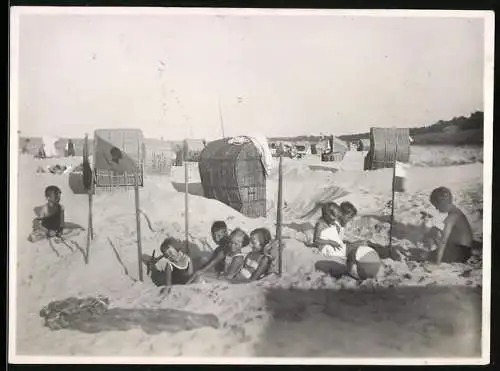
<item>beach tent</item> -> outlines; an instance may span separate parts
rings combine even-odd
[[[331,150],[331,152],[338,152],[343,153],[345,154],[349,149],[349,144],[344,141],[340,139],[335,136],[331,136],[329,139],[329,146]]]
[[[369,151],[370,147],[370,139],[360,139],[358,142],[358,151]]]
[[[405,163],[409,163],[410,153],[410,140],[409,129],[405,128],[371,128],[370,133],[370,148],[368,153],[365,158],[364,165],[364,170],[372,170],[393,167],[395,161]]]
[[[133,186],[135,181],[135,174],[137,171],[139,178],[139,185],[143,186],[143,146],[144,138],[141,130],[137,129],[101,129],[94,132],[94,154],[93,158],[95,175],[95,183],[96,187]]]
[[[147,138],[143,144],[143,155],[144,171],[148,174],[159,174],[168,175],[171,173],[171,169],[176,153],[171,143],[156,139],[151,139]]]
[[[220,139],[209,143],[200,154],[199,170],[203,189],[205,197],[218,200],[249,217],[266,217],[266,179],[270,170],[270,150],[263,147],[268,147],[267,143],[263,143],[262,138],[236,137]]]
[[[189,162],[199,162],[201,152],[202,152],[205,147],[206,143],[205,140],[201,139],[188,139],[187,142],[188,148],[188,152],[186,160]]]

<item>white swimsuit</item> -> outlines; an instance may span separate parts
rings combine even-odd
[[[340,246],[340,248],[335,248],[330,245],[323,245],[321,249],[321,253],[326,256],[331,257],[346,257],[347,253],[346,246],[341,237],[343,231],[339,225],[340,233],[337,228],[337,225],[333,225],[323,230],[320,234],[320,239],[325,240],[331,240],[337,242]]]

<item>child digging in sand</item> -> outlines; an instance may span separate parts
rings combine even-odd
[[[160,246],[161,255],[155,258],[155,251],[153,251],[153,255],[148,259],[144,259],[147,267],[147,274],[151,276],[152,281],[158,286],[169,286],[186,284],[193,272],[192,263],[188,255],[184,253],[180,247],[181,242],[177,241],[172,238],[166,238]]]
[[[31,242],[35,242],[47,238],[58,236],[62,234],[64,226],[64,207],[60,204],[61,198],[61,190],[56,186],[52,185],[45,188],[45,197],[47,202],[41,209],[38,216],[33,221],[33,232],[29,235],[28,240]]]
[[[241,253],[242,248],[247,246],[250,242],[249,237],[244,231],[237,227],[229,236],[227,240],[225,238],[222,242],[224,246],[220,246],[220,251],[214,251],[213,258],[204,266],[195,273],[187,283],[198,282],[202,277],[208,273],[209,269],[214,268],[219,264],[224,265],[223,272],[217,271],[215,278],[223,277],[225,278],[234,276],[240,269],[244,261],[245,255]]]
[[[430,202],[439,212],[448,214],[444,221],[444,230],[440,232],[434,228],[430,231],[431,235],[427,236],[427,238],[435,241],[437,248],[428,254],[426,259],[439,265],[442,262],[459,262],[464,263],[471,257],[472,253],[473,241],[472,230],[468,220],[461,210],[453,204],[453,198],[450,190],[445,187],[440,187],[433,190],[430,196]]]

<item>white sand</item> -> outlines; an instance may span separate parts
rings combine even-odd
[[[349,200],[358,207],[360,214],[347,231],[350,237],[368,239],[376,243],[386,244],[389,224],[381,219],[391,192],[391,169],[362,172],[362,153],[350,153],[341,164],[323,164],[316,158],[284,161],[284,238],[284,277],[245,285],[204,284],[173,288],[169,294],[163,294],[146,278],[144,283],[137,282],[138,270],[133,192],[97,193],[94,204],[94,229],[96,237],[91,246],[90,262],[87,266],[80,251],[71,252],[65,245],[55,245],[62,257],[55,256],[47,241],[32,244],[27,241],[34,207],[43,203],[43,189],[50,184],[58,185],[63,191],[62,202],[66,209],[66,219],[86,227],[88,198],[84,195],[74,195],[69,188],[67,175],[36,174],[37,165],[55,162],[77,165],[80,159],[37,160],[21,155],[19,166],[19,239],[17,249],[17,353],[27,355],[183,356],[313,356],[317,357],[378,356],[451,356],[462,357],[479,355],[481,313],[480,300],[481,264],[445,264],[429,272],[422,264],[385,260],[378,278],[358,283],[350,278],[334,279],[314,270],[314,262],[320,258],[303,245],[310,238],[316,215],[301,219],[317,201],[343,195],[339,200]],[[173,308],[218,315],[222,325],[220,329],[206,328],[172,334],[149,335],[139,329],[88,334],[68,330],[52,331],[44,327],[38,311],[51,300],[98,294],[109,296],[113,307],[130,308]],[[450,187],[456,196],[456,202],[469,218],[476,237],[482,240],[482,162],[443,167],[414,167],[410,170],[407,193],[399,194],[396,201],[397,243],[406,248],[414,247],[420,236],[418,227],[420,210],[433,211],[428,199],[431,189],[442,185]],[[171,183],[183,183],[184,168],[174,168],[171,177],[148,176],[141,192],[141,206],[151,222],[151,228],[142,217],[142,253],[151,253],[167,235],[184,237],[184,196]],[[267,218],[251,219],[216,201],[190,195],[190,241],[199,247],[193,252],[199,256],[208,254],[213,246],[209,231],[211,223],[219,218],[225,220],[231,228],[238,226],[248,231],[264,225],[274,231],[277,172],[275,168],[268,183],[270,212]],[[199,182],[196,166],[191,166],[190,178],[193,183]],[[85,233],[71,239],[85,248]],[[128,273],[118,261],[108,239],[112,241]],[[383,288],[374,294],[375,287]]]

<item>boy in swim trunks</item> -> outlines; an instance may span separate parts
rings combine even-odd
[[[56,186],[47,186],[45,190],[45,195],[47,202],[41,209],[40,213],[33,221],[33,232],[29,235],[28,240],[31,242],[35,242],[47,238],[58,236],[62,234],[64,226],[64,207],[60,204],[62,191]]]
[[[226,223],[223,221],[217,221],[212,224],[211,231],[212,238],[217,246],[207,262],[200,267],[191,278],[188,283],[195,281],[205,273],[215,269],[216,276],[223,274],[225,267],[225,258],[230,252],[228,229]]]
[[[448,214],[444,222],[444,229],[440,235],[434,236],[437,241],[437,248],[429,254],[427,259],[439,265],[442,262],[459,262],[464,263],[471,257],[472,253],[473,240],[472,229],[469,222],[463,212],[453,204],[453,198],[450,190],[445,187],[438,187],[432,191],[430,198],[430,202],[439,212]]]

